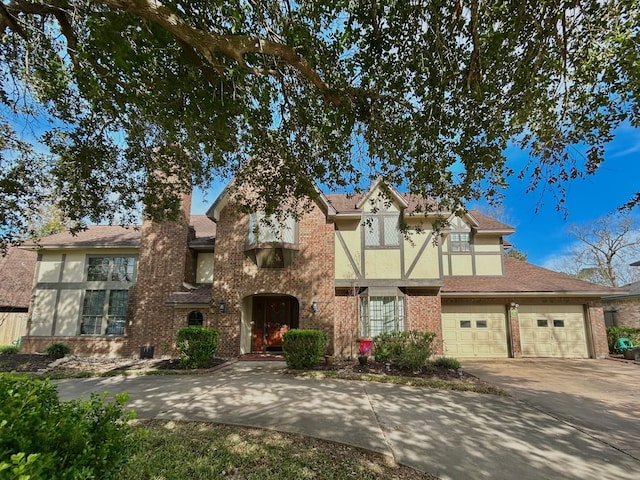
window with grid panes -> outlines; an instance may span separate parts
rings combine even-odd
[[[453,232],[449,234],[451,249],[452,252],[468,252],[471,250],[470,243],[470,234],[466,232]]]
[[[374,337],[382,333],[404,330],[404,298],[401,296],[363,296],[360,303],[361,336],[366,337]]]
[[[399,213],[383,213],[381,214],[375,214],[365,215],[363,224],[365,241],[365,247],[373,248],[380,247],[396,247],[400,246]]]
[[[86,290],[84,296],[81,329],[81,335],[123,335],[126,324],[126,314],[128,298],[128,290]]]
[[[135,273],[136,256],[89,256],[87,260],[87,281],[103,281],[133,282],[135,279]]]

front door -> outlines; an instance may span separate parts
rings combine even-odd
[[[253,340],[252,351],[278,351],[282,350],[283,340],[283,335],[292,327],[293,307],[292,297],[276,296],[270,296],[266,297],[254,297],[253,304]]]

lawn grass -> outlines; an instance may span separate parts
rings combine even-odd
[[[432,476],[395,464],[391,458],[371,452],[336,443],[323,441],[299,435],[252,428],[195,422],[149,421],[139,423],[134,434],[135,453],[124,466],[118,478],[122,480],[135,479],[139,480],[226,479],[284,480],[317,479],[396,479],[400,480],[419,479],[437,479]]]

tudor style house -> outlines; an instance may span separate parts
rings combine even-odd
[[[448,227],[436,231],[432,225],[436,217],[417,212],[417,199],[374,183],[364,195],[320,194],[300,219],[268,220],[259,212],[249,215],[240,213],[229,190],[224,190],[205,215],[190,216],[190,196],[183,199],[184,221],[145,224],[137,229],[95,225],[75,236],[57,234],[43,239],[37,248],[38,258],[27,329],[21,343],[23,351],[40,351],[54,340],[68,343],[77,354],[122,356],[173,355],[176,332],[185,325],[202,325],[220,330],[219,356],[281,350],[283,333],[292,328],[315,328],[328,334],[328,353],[349,357],[357,355],[358,339],[394,330],[430,330],[437,334],[437,354],[458,357],[530,357],[601,358],[608,354],[601,297],[611,295],[614,290],[597,286],[505,256],[505,239],[514,229],[473,210],[458,218],[438,211],[448,219]]]

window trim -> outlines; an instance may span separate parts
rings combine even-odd
[[[80,312],[79,336],[109,336],[120,337],[125,335],[125,331],[127,319],[127,312],[129,304],[129,289],[116,288],[110,289],[95,289],[87,288],[83,293],[82,308]],[[101,314],[85,314],[86,303],[89,292],[100,292],[103,294]],[[126,298],[124,305],[124,315],[112,315],[112,301],[114,292],[125,292]],[[93,318],[93,325],[92,332],[88,333],[84,333],[86,323],[85,318]],[[121,333],[110,333],[113,322],[119,322],[124,324],[118,327],[121,329]],[[96,326],[100,325],[96,332]],[[99,318],[99,322],[95,321]]]
[[[362,242],[365,249],[398,249],[401,245],[401,240],[399,224],[400,224],[400,212],[387,212],[368,213],[364,214],[362,222],[363,236],[363,240]],[[388,244],[386,234],[387,229],[385,219],[392,218],[395,220],[395,232],[397,238],[392,241],[397,243]],[[374,230],[369,220],[373,221],[374,218],[377,222],[378,235],[378,243],[373,245],[368,243],[368,234],[372,235],[376,232],[369,232],[369,230]]]
[[[381,289],[367,288],[359,297],[359,331],[362,338],[372,338],[382,333],[406,330],[407,320],[406,297],[403,292],[396,288],[390,289]],[[385,322],[384,313],[384,309],[382,318],[375,318],[376,322],[382,320],[382,328],[374,334],[371,322],[372,318],[371,302],[382,298],[382,309],[385,306],[384,299],[390,299],[393,298],[393,324],[393,329],[385,329],[384,325],[390,322]]]
[[[110,283],[120,284],[124,283],[131,284],[136,282],[138,270],[138,255],[134,254],[87,254],[86,256],[84,276],[86,282],[93,283],[91,282]],[[128,258],[133,260],[133,269],[131,279],[127,280],[113,280],[114,267],[116,258]],[[106,280],[89,280],[90,268],[90,259],[108,259],[108,269],[106,275]]]
[[[292,215],[287,215],[284,219],[284,225],[276,215],[270,215],[268,220],[271,224],[262,222],[265,217],[264,212],[260,211],[248,214],[248,226],[245,243],[246,248],[283,246],[281,247],[297,247],[299,240],[299,223]],[[272,234],[275,225],[279,226],[279,231],[275,236],[278,240],[272,240],[260,241],[260,228],[269,228]],[[292,237],[293,242],[289,242],[285,241],[285,232],[292,229]],[[287,222],[292,222],[292,225],[287,225]]]

